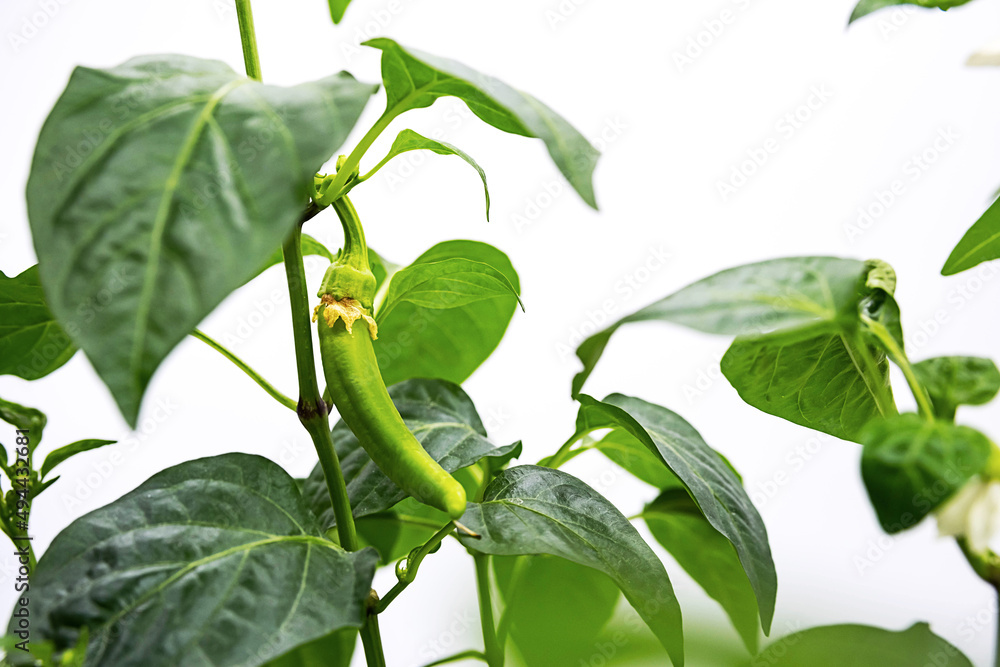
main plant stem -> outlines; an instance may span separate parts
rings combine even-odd
[[[484,653],[488,667],[503,667],[505,661],[503,648],[498,642],[493,610],[489,570],[490,556],[475,552],[474,557],[482,628],[484,641]]]
[[[316,373],[308,292],[301,246],[301,227],[297,223],[282,248],[290,299],[299,390],[299,398],[296,410],[300,420],[312,439],[320,461],[335,515],[341,546],[350,551],[358,550],[357,535],[345,482],[334,446],[328,418],[328,407],[319,388]],[[261,73],[250,0],[235,0],[239,24],[245,65],[247,76],[260,81]],[[368,604],[369,611],[360,632],[368,667],[386,667],[376,616],[371,611],[375,604]],[[306,210],[305,219],[315,214],[313,206]]]

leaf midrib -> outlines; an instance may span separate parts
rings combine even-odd
[[[236,78],[220,87],[205,104],[188,133],[165,183],[151,233],[151,241],[145,272],[137,306],[136,321],[129,369],[134,388],[137,394],[141,394],[142,386],[140,371],[153,296],[166,227],[175,194],[186,167],[193,157],[197,145],[215,110],[224,97],[236,88],[249,82],[249,79]]]

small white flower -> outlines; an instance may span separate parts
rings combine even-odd
[[[1000,533],[1000,481],[987,481],[976,475],[937,511],[937,520],[940,535],[966,539],[969,547],[973,552],[982,553],[987,551],[993,538]]]

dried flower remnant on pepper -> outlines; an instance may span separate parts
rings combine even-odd
[[[361,318],[368,326],[368,330],[373,340],[377,339],[378,328],[375,321],[365,310],[357,300],[350,298],[345,298],[338,301],[332,295],[326,294],[321,297],[321,304],[315,307],[312,320],[316,322],[322,308],[322,315],[327,325],[332,328],[338,319],[343,320],[347,332],[352,333],[353,323]]]

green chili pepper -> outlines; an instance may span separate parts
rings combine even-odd
[[[430,456],[405,425],[389,396],[381,376],[372,344],[378,328],[370,315],[375,295],[375,279],[370,269],[363,233],[352,205],[344,196],[333,203],[345,227],[345,246],[337,260],[328,270],[319,293],[322,302],[315,309],[314,319],[318,320],[320,349],[328,389],[341,417],[350,428],[372,460],[396,485],[419,501],[443,511],[457,520],[466,511],[465,489]]]

